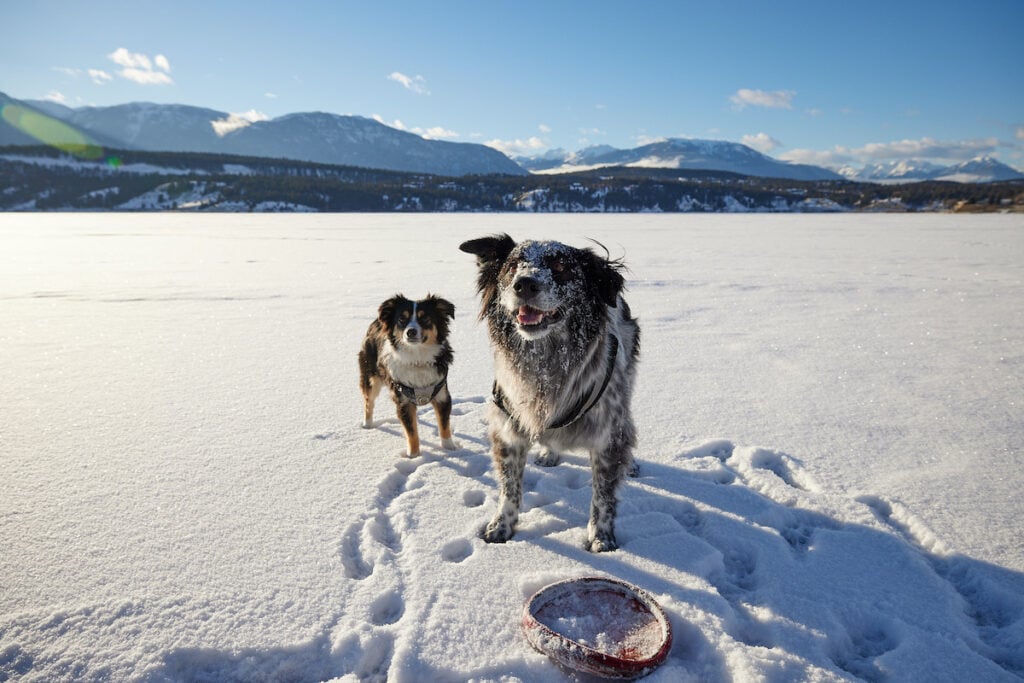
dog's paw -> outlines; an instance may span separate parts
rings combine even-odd
[[[415,458],[419,456],[420,452],[418,449],[414,451],[408,448],[402,451],[401,451],[400,455],[405,458]]]
[[[441,440],[442,448],[448,451],[454,451],[459,450],[460,446],[454,439],[450,438],[445,438]]]
[[[631,478],[638,478],[640,475],[640,465],[636,461],[632,461],[626,466],[625,471],[626,475]]]
[[[553,467],[557,465],[561,462],[561,454],[547,448],[542,448],[534,459],[534,463],[543,467]]]
[[[607,552],[617,550],[619,546],[613,535],[607,534],[599,534],[594,538],[588,540],[587,548],[591,553]]]
[[[484,541],[488,543],[504,543],[511,538],[513,532],[510,526],[504,523],[500,520],[493,520],[484,528],[482,536]]]
[[[371,429],[375,427],[374,423],[372,419],[367,419],[362,422],[360,426],[364,429]]]

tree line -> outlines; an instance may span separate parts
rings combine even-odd
[[[971,184],[933,181],[889,185],[841,180],[803,181],[745,176],[726,172],[665,169],[608,168],[564,175],[505,176],[501,175],[449,177],[282,160],[197,153],[108,151],[102,161],[84,162],[58,150],[42,147],[0,147],[0,210],[99,210],[204,208],[245,211],[273,205],[327,212],[446,211],[628,212],[647,211],[840,211],[897,210],[924,211],[972,208],[978,210],[1024,210],[1024,181]]]

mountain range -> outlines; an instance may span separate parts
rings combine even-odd
[[[831,180],[846,179],[856,181],[886,183],[940,180],[965,183],[974,182],[989,182],[1023,179],[1024,175],[990,156],[984,156],[950,166],[943,166],[924,161],[912,160],[868,165],[861,169],[846,166],[836,172],[818,166],[789,163],[777,160],[738,143],[693,139],[667,139],[635,148],[623,150],[604,145],[590,147],[571,153],[561,149],[551,150],[540,156],[515,158],[521,167],[535,173],[551,173],[574,172],[612,166],[725,171],[744,175],[799,180]]]
[[[906,182],[930,180],[936,180],[966,183],[973,182],[991,182],[1020,179],[1024,177],[1020,172],[990,156],[980,156],[971,160],[948,166],[939,165],[921,160],[908,160],[867,165],[863,168],[842,167],[839,172],[842,176],[853,180],[873,182]]]
[[[536,158],[516,158],[519,165],[533,172],[572,172],[607,166],[621,166],[641,168],[670,168],[684,170],[709,170],[730,172],[753,176],[782,178],[796,180],[817,180],[842,179],[837,173],[816,166],[793,164],[777,160],[738,143],[720,141],[676,138],[664,140],[625,150],[606,146],[589,147],[573,154],[558,150]]]
[[[0,106],[5,111],[0,127],[0,145],[38,144],[40,140],[24,133],[23,129],[42,119],[53,116],[65,126],[44,126],[46,134],[53,135],[57,130],[73,143],[83,139],[100,146],[128,150],[214,153],[283,159],[450,176],[477,174],[526,175],[526,171],[502,153],[485,145],[432,140],[387,126],[369,118],[315,112],[291,114],[265,121],[248,121],[228,113],[193,106],[134,103],[104,107],[69,108],[50,102],[13,100],[0,92]],[[13,125],[13,119],[23,119],[22,125]],[[42,140],[57,144],[69,140]]]
[[[431,140],[385,125],[373,119],[317,112],[289,114],[274,119],[253,121],[225,112],[193,106],[144,103],[133,103],[103,107],[70,108],[50,101],[16,100],[0,92],[0,145],[37,145],[41,141],[58,146],[86,144],[114,149],[172,152],[197,152],[292,160],[447,176],[552,174],[608,167],[654,168],[699,171],[722,171],[749,176],[807,181],[847,179],[874,182],[910,182],[920,180],[948,180],[960,182],[983,182],[1022,179],[1023,174],[989,156],[952,166],[939,166],[917,160],[870,165],[862,169],[847,167],[834,171],[817,166],[782,162],[739,143],[692,139],[666,139],[627,150],[598,145],[573,152],[558,149],[533,157],[510,158],[487,145]]]

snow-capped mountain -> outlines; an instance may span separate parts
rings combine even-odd
[[[918,160],[903,160],[889,162],[869,164],[859,169],[852,166],[845,166],[838,170],[840,174],[852,180],[869,181],[877,182],[882,181],[902,181],[932,178],[936,172],[941,171],[944,167],[930,162]]]
[[[937,179],[944,180],[950,180],[958,182],[987,182],[1024,179],[1024,175],[1015,169],[989,156],[983,156],[948,167]]]
[[[783,162],[770,157],[742,144],[723,141],[675,138],[661,141],[626,150],[603,146],[587,148],[571,154],[517,159],[520,165],[531,171],[541,173],[554,173],[569,172],[604,166],[619,166],[724,171],[753,176],[808,180],[841,179],[840,175],[820,167]]]
[[[990,156],[983,156],[951,166],[944,166],[921,160],[907,160],[870,164],[860,169],[848,166],[839,170],[840,175],[852,180],[875,182],[911,182],[929,180],[937,180],[967,183],[977,183],[1024,179],[1024,174]]]
[[[131,103],[106,107],[84,107],[76,109],[68,109],[62,119],[85,131],[121,141],[126,148],[154,151],[205,152],[221,151],[215,148],[220,140],[210,122],[224,119],[229,115],[210,109],[180,105],[167,105],[147,103]]]
[[[498,150],[479,144],[431,140],[390,127],[368,118],[321,113],[290,114],[275,119],[253,122],[225,112],[192,106],[134,103],[105,107],[70,108],[47,102],[21,102],[2,96],[25,110],[40,112],[59,119],[103,146],[152,151],[224,153],[452,176],[475,174],[524,175],[525,171]],[[7,121],[0,121],[0,144],[38,144],[38,140],[29,136]]]
[[[272,120],[255,122],[223,135],[219,149],[233,154],[286,158],[326,163],[454,176],[492,173],[520,175],[525,173],[517,164],[500,152],[484,145],[431,140],[386,126],[372,119],[355,116],[342,116],[319,112],[286,115]]]
[[[618,149],[604,144],[570,152],[558,148],[534,157],[520,157],[513,160],[493,148],[479,144],[429,140],[364,117],[317,112],[288,114],[271,120],[254,120],[225,112],[193,106],[133,103],[104,107],[71,108],[48,101],[16,100],[0,92],[0,105],[5,111],[0,120],[0,145],[35,145],[41,141],[25,131],[45,129],[48,142],[58,145],[94,144],[100,147],[154,151],[232,154],[448,176],[571,172],[610,166],[722,171],[750,176],[811,181],[843,179],[883,183],[943,180],[970,183],[1023,179],[1022,173],[988,156],[951,166],[940,166],[927,161],[909,160],[869,165],[863,168],[845,167],[836,172],[821,167],[779,161],[736,142],[672,138],[629,149]],[[60,125],[39,124],[48,117],[60,120]]]

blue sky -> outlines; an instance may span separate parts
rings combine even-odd
[[[574,150],[599,143],[627,149],[665,136],[741,141],[777,158],[832,166],[909,158],[949,162],[987,154],[1024,169],[1024,0],[771,1],[644,2],[459,0],[367,2],[139,1],[135,2],[0,0],[0,90],[18,99],[52,99],[73,107],[143,101],[203,106],[252,119],[309,111],[362,115],[436,139],[489,144],[511,154],[537,154],[554,147]]]

